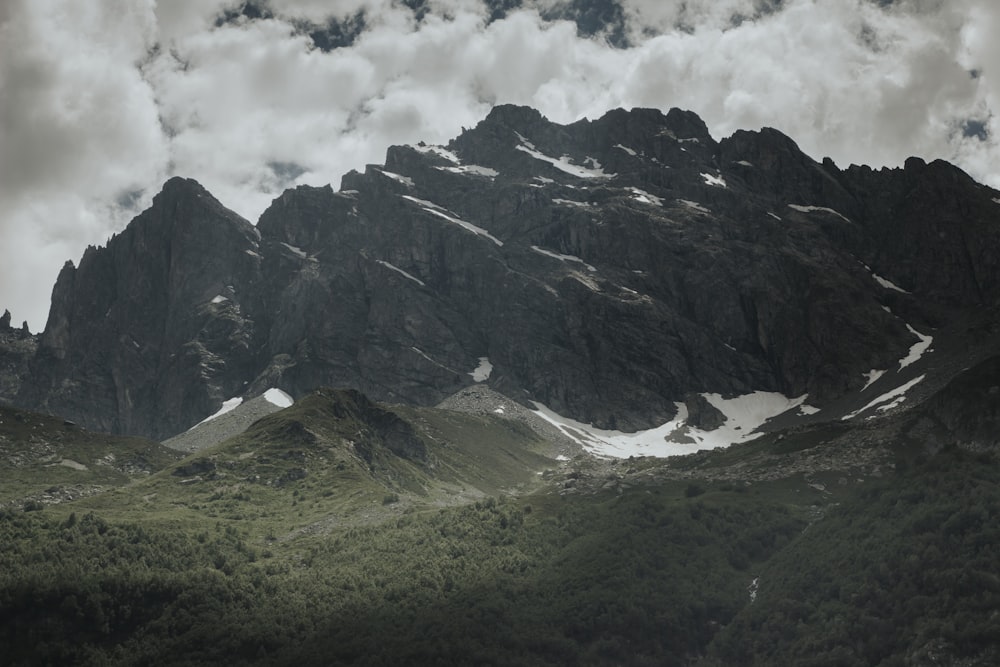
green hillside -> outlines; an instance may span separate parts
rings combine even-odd
[[[878,665],[958,664],[997,665],[1000,633],[1000,475],[997,457],[950,448],[890,479],[869,486],[837,508],[761,568],[757,602],[743,610],[712,644],[713,664]],[[948,655],[947,663],[935,662]]]
[[[553,446],[520,423],[444,410],[379,405],[354,392],[323,390],[257,422],[244,434],[180,460],[165,457],[160,470],[72,501],[6,508],[0,515],[0,651],[9,665],[292,665],[867,665],[994,664],[1000,634],[997,521],[1000,474],[995,455],[945,448],[934,455],[911,439],[916,418],[887,419],[863,430],[823,427],[776,434],[728,450],[672,459],[552,460]],[[61,455],[88,461],[81,442],[64,435]]]
[[[0,507],[38,509],[48,504],[102,493],[148,476],[178,460],[179,454],[157,443],[139,438],[128,438],[90,432],[60,418],[0,406]]]

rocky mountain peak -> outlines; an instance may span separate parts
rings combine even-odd
[[[26,338],[30,337],[31,335],[27,322],[23,321],[21,326],[18,330],[11,326],[12,315],[9,310],[5,309],[2,316],[0,316],[0,334],[4,334]]]
[[[205,380],[227,374],[224,369],[248,352],[247,322],[229,309],[236,308],[236,284],[250,292],[260,260],[257,250],[259,234],[251,224],[219,203],[195,180],[176,178],[169,180],[147,209],[102,248],[89,247],[77,267],[68,261],[55,284],[51,311],[31,373],[40,381],[23,387],[21,399],[44,409],[80,417],[92,411],[91,424],[104,431],[168,435],[188,427],[190,409],[209,411],[217,390]],[[73,382],[61,383],[62,377],[72,377],[92,387],[92,393]],[[223,385],[236,381],[227,377]]]
[[[479,127],[498,126],[524,130],[543,125],[548,126],[551,122],[538,111],[531,107],[511,104],[501,104],[493,107],[484,120],[480,122]]]
[[[342,219],[351,211],[352,203],[347,197],[335,197],[331,186],[314,187],[302,185],[286,192],[274,200],[262,215],[256,226],[262,237],[301,248],[313,248],[332,232],[337,221]]]
[[[706,124],[697,114],[691,111],[671,107],[666,116],[666,124],[680,141],[696,139],[710,143],[715,143],[709,132]]]
[[[30,361],[36,352],[38,337],[32,335],[25,320],[19,329],[11,326],[12,315],[6,308],[0,318],[0,403],[6,403],[15,398],[28,373]]]

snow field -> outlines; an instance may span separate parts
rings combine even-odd
[[[905,394],[914,386],[923,380],[925,376],[921,375],[892,390],[883,394],[870,402],[860,409],[843,416],[841,419],[845,421],[855,417],[874,407],[883,412],[899,406],[906,398]]]
[[[678,199],[677,201],[687,207],[693,210],[707,214],[712,212],[707,208],[700,204],[696,202],[684,199]]]
[[[458,165],[462,164],[459,158],[454,152],[450,151],[443,147],[438,145],[411,145],[410,147],[421,153],[432,153],[444,158],[454,164]]]
[[[266,390],[263,395],[266,400],[277,407],[282,408],[290,407],[294,402],[290,395],[279,389],[275,388],[271,388]]]
[[[706,449],[713,449],[751,440],[762,434],[755,431],[769,419],[805,404],[806,395],[791,400],[780,393],[759,391],[729,399],[713,392],[701,395],[725,416],[725,422],[716,429],[706,431],[687,425],[688,409],[683,403],[675,403],[677,412],[673,420],[652,429],[630,433],[601,429],[561,416],[540,403],[534,402],[535,414],[549,422],[592,454],[605,457],[624,458],[631,456],[651,456],[664,457],[691,453]],[[816,410],[807,405],[808,410]]]
[[[726,188],[727,186],[726,182],[722,176],[718,176],[707,173],[700,173],[700,175],[704,180],[707,185],[721,187]]]
[[[581,264],[586,267],[589,272],[596,272],[596,268],[592,265],[588,264],[578,257],[570,255],[566,255],[551,251],[532,245],[531,248],[534,252],[565,262],[572,262]]]
[[[472,377],[475,382],[479,383],[484,382],[489,379],[493,369],[492,365],[487,357],[479,357],[478,362],[478,366],[472,371],[467,374]]]
[[[493,179],[499,175],[499,172],[491,168],[475,165],[459,165],[461,166],[443,167],[439,166],[434,168],[443,171],[459,174],[469,174],[486,177]]]
[[[217,412],[201,421],[192,428],[195,428],[200,425],[209,422],[233,410],[243,403],[243,399],[240,397],[234,397],[223,402],[222,407]]]
[[[382,174],[391,179],[408,186],[409,187],[414,187],[414,183],[412,179],[408,177],[384,170],[380,170]]]
[[[546,162],[563,172],[579,178],[612,178],[616,174],[606,174],[597,160],[588,156],[584,161],[591,164],[591,168],[574,164],[568,156],[563,156],[556,158],[547,155],[537,150],[535,146],[522,135],[516,133],[521,143],[515,149],[526,153],[538,160]]]
[[[376,260],[377,263],[398,273],[421,286],[425,286],[425,283],[411,274],[388,262],[383,260]]]
[[[407,195],[403,195],[403,198],[417,204],[425,211],[442,218],[471,232],[489,239],[499,246],[503,246],[503,242],[495,237],[486,230],[473,224],[455,217],[452,213],[432,202]]]
[[[650,205],[663,206],[663,199],[643,190],[635,187],[629,187],[628,189],[632,194],[632,199]]]
[[[788,207],[794,210],[805,213],[816,212],[823,212],[835,215],[843,219],[848,222],[852,221],[842,214],[835,210],[830,208],[818,206],[792,204],[788,204]]]
[[[928,351],[933,341],[933,337],[929,335],[925,335],[918,332],[911,326],[907,324],[907,329],[920,340],[912,345],[907,356],[900,360],[900,370],[917,361]]]

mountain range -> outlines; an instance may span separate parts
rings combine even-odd
[[[527,107],[501,106],[446,146],[394,146],[383,164],[345,175],[340,188],[299,186],[280,195],[254,225],[227,209],[193,180],[171,178],[147,210],[103,247],[90,247],[76,266],[68,261],[55,284],[49,321],[34,343],[5,344],[3,399],[17,406],[59,414],[94,430],[163,439],[191,427],[234,397],[253,397],[274,386],[297,398],[321,386],[352,387],[377,400],[431,405],[479,381],[527,405],[539,404],[575,421],[626,431],[657,426],[676,417],[681,405],[710,421],[721,416],[697,396],[776,392],[820,409],[811,419],[838,418],[921,376],[913,391],[941,385],[958,369],[951,350],[977,358],[996,353],[989,331],[995,326],[998,297],[1000,195],[947,163],[910,159],[902,169],[839,168],[830,161],[815,162],[777,130],[743,131],[716,142],[696,114],[681,111],[615,110],[597,120],[557,126]]]
[[[447,145],[391,146],[384,163],[346,174],[339,188],[300,186],[278,196],[253,225],[192,180],[173,177],[125,230],[62,268],[44,332],[0,320],[0,648],[12,664],[107,664],[888,665],[996,665],[1000,494],[1000,194],[945,162],[911,158],[898,170],[816,162],[777,130],[741,131],[717,141],[691,111],[635,109],[559,126],[528,107],[499,106]]]

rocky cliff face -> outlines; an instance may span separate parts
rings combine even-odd
[[[6,309],[0,319],[0,402],[10,402],[16,397],[20,390],[21,384],[28,375],[29,365],[37,349],[37,336],[32,336],[25,321],[20,328],[11,327],[11,313]]]
[[[77,267],[67,262],[55,285],[50,316],[31,369],[31,381],[23,385],[19,401],[78,420],[99,430],[160,436],[185,429],[192,414],[211,413],[216,403],[243,389],[244,378],[253,368],[253,320],[243,317],[235,290],[250,292],[260,279],[257,229],[224,207],[194,181],[171,179],[150,207],[104,248],[89,248]]]
[[[446,147],[400,146],[389,148],[385,164],[345,175],[340,189],[299,187],[278,197],[255,226],[228,211],[194,181],[171,179],[150,208],[104,248],[89,248],[77,267],[67,263],[54,289],[51,315],[16,402],[64,415],[92,428],[164,438],[213,413],[224,399],[277,386],[297,396],[323,385],[355,388],[378,400],[432,404],[470,384],[484,382],[518,400],[534,400],[579,420],[627,430],[662,422],[696,392],[781,391],[821,406],[863,386],[866,370],[890,367],[920,340],[915,332],[943,327],[1000,302],[1000,194],[976,183],[952,165],[909,160],[904,169],[876,170],[815,162],[777,131],[739,132],[717,143],[697,116],[684,111],[616,110],[599,119],[560,127],[528,108],[501,106]]]

